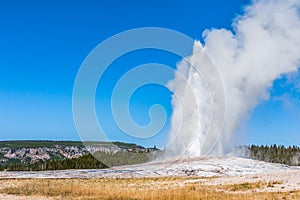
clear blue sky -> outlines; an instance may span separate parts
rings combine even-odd
[[[12,0],[0,2],[0,140],[25,139],[79,140],[72,117],[72,89],[76,74],[83,60],[92,49],[102,41],[113,35],[126,30],[139,27],[154,26],[169,28],[182,32],[195,39],[201,39],[202,32],[207,28],[230,28],[233,19],[241,10],[248,0],[237,0],[223,1],[219,0],[201,1],[163,1],[159,0],[143,1],[134,0],[70,1],[57,0],[47,1],[19,1]],[[277,81],[271,93],[271,99],[257,107],[246,126],[240,130],[244,143],[271,144],[295,144],[300,145],[299,100],[299,84],[291,83],[284,78]],[[163,63],[174,67],[180,59],[176,56],[161,52],[151,50],[144,52],[138,52],[114,63],[108,71],[101,82],[105,89],[97,96],[96,103],[99,119],[106,121],[104,129],[112,133],[110,136],[112,140],[135,142],[148,146],[164,144],[169,122],[158,137],[145,141],[129,139],[114,126],[108,106],[111,89],[123,70],[127,70],[136,65],[151,62]],[[165,88],[155,86],[144,88],[136,93],[131,111],[134,119],[140,124],[147,123],[147,108],[154,103],[160,103],[166,106],[169,118],[171,115],[170,94]],[[120,68],[125,62],[127,67]]]

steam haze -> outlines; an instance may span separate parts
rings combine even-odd
[[[214,105],[211,99],[209,91],[205,83],[205,77],[201,77],[193,68],[189,63],[201,63],[203,51],[208,54],[215,64],[222,78],[226,96],[225,106],[226,108],[226,116],[222,133],[216,145],[210,153],[220,155],[231,151],[234,144],[234,139],[237,129],[249,116],[254,107],[264,100],[268,100],[269,96],[269,90],[272,86],[274,80],[286,74],[297,72],[300,62],[300,21],[299,16],[300,0],[262,0],[260,1],[253,1],[250,5],[245,7],[243,15],[236,17],[233,23],[233,31],[222,29],[209,29],[203,32],[204,44],[195,41],[193,54],[186,59],[190,62],[182,61],[177,66],[178,72],[168,86],[174,93],[172,101],[173,108],[172,125],[170,135],[170,142],[166,149],[170,155],[176,155],[183,154],[191,156],[199,156],[208,151],[205,143],[209,142],[211,135],[205,135],[209,126],[212,115],[211,109]],[[190,92],[194,93],[187,96]]]

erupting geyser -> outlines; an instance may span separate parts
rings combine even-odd
[[[263,0],[259,1],[253,1],[251,5],[245,7],[243,15],[236,18],[233,23],[233,31],[222,29],[211,29],[203,32],[204,41],[203,48],[200,42],[195,41],[193,54],[178,64],[175,78],[167,85],[174,93],[172,101],[173,108],[172,125],[170,135],[170,141],[166,148],[166,156],[173,156],[183,155],[194,156],[199,156],[207,153],[220,155],[230,151],[234,144],[233,137],[236,133],[236,129],[256,105],[263,100],[268,99],[268,89],[272,87],[273,81],[283,75],[296,72],[300,63],[300,18],[299,14],[300,6],[300,0]],[[207,53],[213,61],[222,78],[226,96],[225,100],[226,116],[222,133],[212,151],[207,150],[207,142],[211,143],[211,136],[206,134],[209,127],[212,116],[212,110],[214,103],[211,99],[210,93],[205,81],[205,77],[201,77],[189,63],[205,65],[205,62],[201,61],[203,53]]]

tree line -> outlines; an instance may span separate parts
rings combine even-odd
[[[259,146],[257,145],[252,145],[248,147],[250,151],[250,158],[273,163],[279,163],[283,164],[290,165],[300,166],[300,147],[294,146],[284,147],[286,146],[280,145],[278,146],[275,144],[270,146],[264,145]]]
[[[82,156],[78,158],[72,158],[68,159],[68,158],[63,159],[51,160],[42,161],[42,160],[30,164],[26,163],[13,163],[6,165],[4,165],[0,166],[0,170],[15,171],[35,171],[52,170],[56,170],[77,169],[103,169],[109,167],[98,160],[94,158],[91,154],[87,154]]]
[[[127,165],[144,163],[150,160],[150,153],[139,153],[125,152],[121,151],[116,153],[99,151],[93,154],[87,154],[77,158],[68,158],[49,160],[42,161],[42,160],[32,163],[19,163],[17,162],[4,165],[0,165],[0,169],[1,171],[5,170],[10,171],[32,171],[55,170],[78,169],[102,169],[107,168],[112,166]]]

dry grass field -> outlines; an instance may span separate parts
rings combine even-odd
[[[258,182],[245,182],[236,184],[218,185],[207,185],[206,182],[216,178],[212,178],[170,177],[163,177],[159,178],[111,178],[89,179],[0,179],[0,199],[87,199],[124,200],[126,199],[165,200],[178,200],[209,199],[228,200],[255,199],[259,200],[272,199],[300,199],[300,191],[283,191],[271,192],[266,189],[282,184],[280,181]]]

